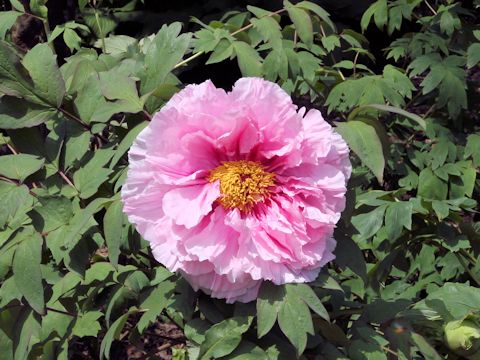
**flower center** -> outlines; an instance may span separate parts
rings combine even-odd
[[[250,211],[255,203],[269,197],[270,193],[271,187],[275,185],[275,174],[265,171],[261,163],[252,161],[241,160],[239,161],[228,161],[219,166],[211,171],[207,179],[211,182],[218,180],[220,181],[220,191],[222,195],[218,200],[225,208],[238,208],[243,211]]]

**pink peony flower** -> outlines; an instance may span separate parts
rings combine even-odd
[[[269,280],[276,284],[314,281],[321,267],[334,258],[335,242],[331,235],[345,205],[346,182],[350,175],[349,149],[344,141],[323,118],[318,110],[297,109],[288,95],[277,84],[258,78],[241,78],[229,93],[217,88],[209,81],[196,85],[190,85],[178,93],[153,117],[152,121],[140,134],[129,151],[130,168],[122,193],[125,213],[143,237],[150,242],[154,257],[172,271],[179,271],[196,290],[201,289],[213,297],[245,302],[255,299],[262,281]]]

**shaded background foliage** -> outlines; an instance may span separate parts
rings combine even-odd
[[[444,336],[444,326],[453,321],[477,321],[480,301],[480,220],[478,212],[480,149],[480,70],[480,13],[478,1],[421,1],[409,0],[285,2],[281,1],[187,1],[1,0],[0,5],[0,344],[2,359],[104,358],[245,359],[457,359],[459,351]],[[164,269],[153,259],[147,245],[123,217],[118,193],[126,173],[128,147],[150,118],[184,84],[210,79],[228,90],[238,77],[255,75],[280,83],[299,106],[320,108],[328,121],[334,123],[351,147],[354,172],[349,184],[348,205],[336,232],[336,258],[312,284],[275,286],[266,282],[256,303],[230,305],[193,291],[185,281]],[[475,359],[480,343],[461,356]]]

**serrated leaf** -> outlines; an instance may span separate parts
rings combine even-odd
[[[156,89],[160,84],[164,83],[167,76],[181,60],[187,50],[190,43],[191,34],[180,34],[182,25],[179,22],[168,25],[163,25],[159,32],[155,36],[150,45],[145,56],[145,65],[146,71],[141,83],[141,94],[144,95]],[[150,111],[155,110],[156,105],[150,104],[148,110]],[[162,62],[157,60],[162,58]]]
[[[262,72],[262,67],[261,58],[257,52],[248,44],[242,41],[234,41],[233,46],[238,60],[238,64],[243,76],[260,76]]]
[[[252,18],[250,21],[253,25],[256,30],[261,34],[265,42],[269,42],[272,46],[272,48],[282,48],[282,35],[280,26],[277,21],[276,21],[271,17],[263,17],[261,18]]]
[[[322,20],[328,25],[333,32],[336,32],[336,28],[334,24],[330,19],[330,14],[326,11],[320,6],[315,3],[308,1],[302,1],[295,4],[296,7],[302,8],[306,10],[308,10],[316,14]]]
[[[22,240],[16,249],[12,267],[15,283],[17,287],[29,304],[38,314],[45,314],[45,308],[44,291],[42,281],[42,275],[40,267],[42,255],[42,250],[43,240],[39,234],[32,230],[25,230],[16,236],[21,236]]]
[[[299,7],[293,6],[288,1],[284,1],[284,5],[287,10],[288,14],[294,25],[299,37],[307,46],[307,47],[311,47],[313,43],[313,27],[311,19],[309,15],[306,11]]]

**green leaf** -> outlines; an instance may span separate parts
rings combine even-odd
[[[213,358],[218,358],[230,354],[240,343],[242,339],[242,334],[248,330],[251,324],[251,318],[243,317],[234,317],[220,322],[220,323],[213,325],[210,329],[205,332],[205,341],[201,344],[199,356],[199,360],[207,360]]]
[[[296,7],[311,11],[312,12],[316,14],[322,20],[328,25],[333,32],[336,32],[336,28],[334,24],[330,19],[330,14],[321,7],[315,3],[308,1],[302,1],[295,4]]]
[[[72,249],[77,243],[86,230],[88,230],[93,219],[93,215],[101,209],[107,203],[111,201],[111,199],[100,198],[96,198],[83,209],[75,213],[73,218],[70,221],[68,225],[60,228],[61,233],[60,237],[66,249]]]
[[[467,51],[467,68],[471,68],[477,65],[480,61],[480,43],[475,43],[471,45],[470,45]]]
[[[143,102],[139,99],[135,80],[125,75],[123,69],[118,67],[106,72],[100,72],[99,74],[102,91],[106,98],[110,100],[125,100],[128,104],[127,108],[133,113],[141,111],[143,108]]]
[[[81,198],[88,198],[92,196],[97,192],[99,187],[107,180],[112,172],[113,171],[104,167],[110,160],[114,153],[111,149],[107,150],[100,150],[96,151],[90,161],[89,161],[82,167],[74,173],[73,178],[76,189],[79,191]],[[91,175],[95,173],[95,177]]]
[[[425,357],[425,359],[432,360],[441,360],[442,358],[437,352],[433,346],[429,344],[427,340],[422,336],[417,333],[413,332],[411,334],[411,338],[414,344],[418,347],[420,351]]]
[[[286,287],[286,296],[281,305],[278,315],[278,321],[280,328],[295,348],[298,358],[302,354],[305,349],[307,341],[307,333],[313,335],[314,333],[313,325],[311,315],[307,305],[296,295],[292,288]]]
[[[381,30],[388,20],[388,9],[386,0],[378,0],[369,6],[369,7],[362,16],[360,26],[361,24],[362,32],[366,30],[371,20],[373,15],[376,26]]]
[[[373,173],[377,178],[380,183],[383,183],[383,174],[385,166],[385,161],[383,153],[383,146],[379,137],[374,127],[361,121],[350,121],[343,123],[337,123],[337,128],[336,129],[346,141],[350,147],[360,159]]]
[[[204,343],[205,338],[205,333],[210,327],[210,323],[207,321],[199,318],[195,318],[186,323],[184,329],[185,336],[190,340],[198,344]]]
[[[301,8],[296,6],[292,6],[292,4],[285,0],[284,2],[284,6],[287,10],[288,14],[294,25],[300,39],[310,48],[313,44],[313,27],[311,19],[309,15],[306,11]]]
[[[18,11],[24,13],[25,11],[24,5],[18,0],[10,0],[10,2],[13,8]]]
[[[36,172],[42,168],[44,164],[44,159],[39,158],[35,156],[27,154],[17,154],[15,155],[8,155],[0,156],[0,174],[8,178],[18,180],[22,182],[29,176]]]
[[[447,196],[448,187],[447,183],[446,183],[437,177],[430,168],[426,168],[421,171],[419,176],[418,195],[423,197],[427,199],[440,200],[445,200]]]
[[[43,240],[39,234],[32,230],[23,230],[21,234],[22,240],[16,249],[12,267],[15,283],[17,287],[32,308],[39,314],[45,314],[45,309],[44,290],[42,280],[42,275],[40,267],[42,255],[42,250]]]
[[[55,230],[62,226],[67,224],[73,215],[72,205],[71,201],[64,197],[58,196],[53,196],[51,197],[43,197],[39,198],[40,206],[35,207],[34,212],[39,215],[42,219],[41,224],[42,222],[41,231],[44,232],[50,232]]]
[[[141,85],[141,93],[144,95],[154,90],[161,84],[165,82],[167,76],[181,60],[188,48],[191,38],[191,34],[183,34],[179,35],[182,27],[181,23],[176,22],[169,25],[163,25],[160,30],[154,38],[148,48],[145,58],[145,76],[142,80]],[[148,111],[157,110],[154,108],[149,108]]]
[[[128,235],[129,223],[122,210],[124,206],[120,200],[116,200],[108,206],[104,219],[104,229],[105,239],[108,250],[108,256],[110,261],[114,266],[118,266],[118,258],[121,252],[121,248],[128,244]]]
[[[86,23],[93,31],[98,38],[105,38],[108,34],[114,30],[116,26],[116,22],[110,17],[102,15],[102,13],[95,9],[93,14],[85,14],[83,17]]]
[[[242,341],[240,345],[235,349],[233,353],[230,354],[228,358],[231,360],[270,360],[270,359],[266,352],[262,348],[258,346],[253,343],[246,341]]]
[[[475,186],[475,182],[477,175],[476,169],[472,165],[471,167],[471,162],[468,162],[468,165],[463,168],[461,177],[452,177],[450,184],[450,198],[454,199],[461,198],[465,196],[472,197],[474,188]]]
[[[264,39],[264,41],[270,43],[272,46],[272,48],[282,48],[282,40],[283,36],[282,35],[280,26],[277,21],[276,21],[271,17],[263,17],[261,18],[252,18],[250,21],[253,25],[256,30],[261,34]]]
[[[18,186],[9,182],[0,181],[0,229],[4,227],[8,223],[19,216],[25,216],[26,212],[29,211],[33,204],[33,196],[29,195],[29,190],[27,186],[23,185]]]
[[[38,95],[40,97],[55,107],[59,107],[62,103],[65,92],[65,83],[56,62],[56,57],[47,43],[42,43],[29,50],[23,59],[22,63],[28,71],[34,83],[34,90]]]
[[[145,310],[137,324],[137,329],[141,335],[148,327],[151,324],[158,318],[163,310],[169,305],[172,300],[171,298],[173,291],[175,287],[175,283],[168,281],[164,281],[155,288],[153,290],[142,302],[140,306],[141,310]]]
[[[248,44],[242,41],[234,41],[233,46],[238,60],[238,64],[243,76],[261,76],[262,72],[262,67],[261,58],[257,52]]]
[[[130,314],[137,312],[137,309],[130,309],[129,311],[118,318],[110,327],[107,331],[101,343],[100,352],[100,359],[104,358],[109,359],[110,357],[110,352],[113,341],[119,339],[119,337]]]
[[[102,328],[98,321],[104,314],[99,311],[87,311],[89,312],[79,314],[76,318],[75,323],[72,329],[72,335],[80,337],[90,336],[97,337],[98,333]]]
[[[82,40],[80,36],[72,29],[66,28],[63,34],[63,38],[70,51],[72,52],[75,50],[79,50],[81,45]]]
[[[426,128],[426,123],[424,119],[417,115],[404,110],[397,107],[387,105],[373,104],[364,105],[360,106],[356,109],[349,115],[349,119],[354,118],[354,114],[355,114],[365,108],[370,108],[382,111],[388,112],[395,113],[411,120],[415,121],[424,131]]]
[[[411,202],[394,202],[387,207],[385,215],[385,226],[388,240],[392,242],[396,240],[402,233],[404,227],[409,230],[411,230],[412,220],[412,216],[413,206]]]
[[[449,216],[450,208],[447,203],[443,201],[433,200],[432,203],[432,207],[436,214],[439,220],[440,221]]]
[[[329,315],[327,311],[316,294],[310,286],[306,284],[288,284],[286,286],[289,291],[292,291],[301,299],[316,313],[321,317],[327,321],[330,321]]]
[[[2,11],[4,12],[0,12],[0,40],[4,40],[7,32],[15,23],[17,19],[21,14],[20,12],[14,11]]]
[[[132,128],[122,140],[119,144],[111,161],[109,168],[112,169],[129,149],[133,143],[133,142],[144,128],[148,125],[148,121],[144,121]]]
[[[210,56],[206,63],[206,65],[213,64],[220,62],[232,56],[234,49],[233,45],[232,45],[231,41],[225,39],[221,39]]]
[[[373,211],[366,213],[359,214],[352,217],[351,221],[353,225],[360,233],[361,239],[367,239],[375,235],[382,226],[386,207],[385,205],[376,207]]]
[[[274,325],[277,318],[277,315],[285,295],[285,290],[283,286],[277,286],[270,282],[264,282],[261,287],[260,290],[256,305],[257,313],[257,335],[259,339],[268,333]]]
[[[14,129],[37,126],[53,118],[57,115],[57,111],[54,109],[35,104],[22,99],[8,96],[0,97],[0,128],[7,129]]]
[[[325,49],[329,52],[333,51],[336,47],[340,47],[340,39],[338,35],[334,34],[333,35],[325,36],[321,38],[322,45],[323,45]]]
[[[337,264],[341,267],[347,267],[349,268],[366,282],[367,280],[367,266],[362,252],[357,244],[352,240],[350,235],[345,233],[340,226],[336,233],[335,232],[335,237],[338,241],[337,246],[335,250],[336,259],[335,260]]]
[[[476,167],[480,167],[480,135],[478,134],[470,134],[467,138],[467,143],[465,147],[464,154],[464,159],[466,159],[470,157],[473,159],[473,162]]]

